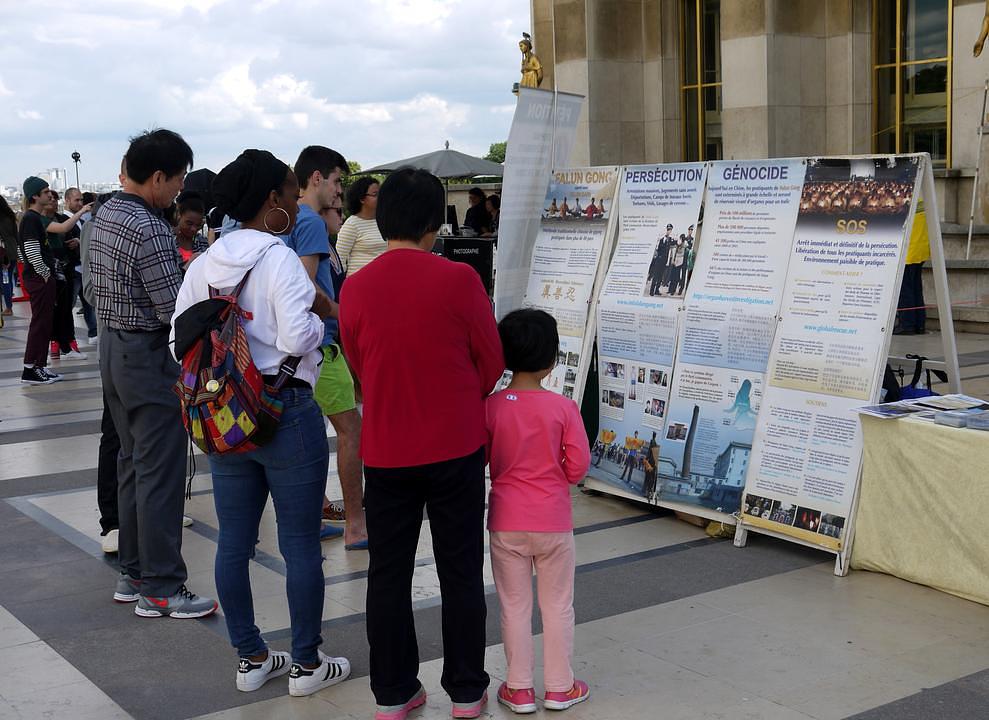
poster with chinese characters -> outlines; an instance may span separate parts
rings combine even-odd
[[[618,208],[619,220],[615,248],[602,288],[597,308],[598,369],[600,399],[598,432],[592,447],[592,466],[589,474],[624,494],[652,500],[661,474],[659,451],[666,423],[677,337],[678,318],[698,247],[697,226],[707,168],[704,164],[631,166],[623,169]]]
[[[653,501],[690,512],[702,509],[723,515],[722,521],[734,523],[731,514],[738,511],[754,437],[768,359],[784,288],[804,175],[804,163],[801,159],[713,163],[709,172],[704,207],[703,241],[685,299],[665,434],[660,439],[660,476]]]
[[[917,158],[872,158],[847,160],[808,161],[779,321],[772,346],[758,425],[742,501],[743,523],[779,532],[834,551],[842,550],[860,467],[862,443],[856,408],[877,398],[890,322],[896,302],[918,172]]]
[[[618,178],[618,167],[588,167],[553,171],[541,213],[540,230],[533,252],[524,306],[542,309],[554,316],[557,322],[560,341],[558,364],[543,383],[549,390],[578,400],[587,370],[585,339],[591,302],[612,215]]]

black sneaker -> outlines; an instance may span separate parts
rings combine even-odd
[[[47,367],[43,367],[39,369],[46,375],[54,382],[60,381],[63,379],[63,375],[57,373]]]
[[[54,378],[45,372],[44,368],[36,367],[31,368],[24,368],[22,373],[21,382],[26,384],[35,385],[45,385],[55,383],[59,378]]]

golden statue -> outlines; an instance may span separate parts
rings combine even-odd
[[[538,88],[543,79],[543,70],[542,65],[538,57],[532,52],[532,41],[531,36],[527,33],[523,33],[523,38],[519,43],[519,48],[522,54],[521,73],[521,80],[519,84],[522,87]]]
[[[986,0],[986,9],[982,23],[980,34],[974,46],[974,56],[978,57],[981,55],[984,45],[989,34],[989,0]]]

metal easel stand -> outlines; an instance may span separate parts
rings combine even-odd
[[[978,191],[983,152],[983,138],[989,130],[989,125],[986,124],[987,100],[989,100],[989,79],[984,84],[982,111],[979,119],[978,136],[979,136],[978,145],[977,160],[975,172],[970,207],[970,215],[967,238],[966,251],[966,260],[970,259],[970,254],[973,231],[974,221],[978,198]]]

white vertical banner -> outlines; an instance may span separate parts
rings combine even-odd
[[[583,96],[522,87],[519,91],[517,105],[507,144],[501,200],[495,282],[495,312],[498,319],[522,305],[528,282],[533,250],[539,231],[544,199],[553,167],[567,167],[584,101]]]

